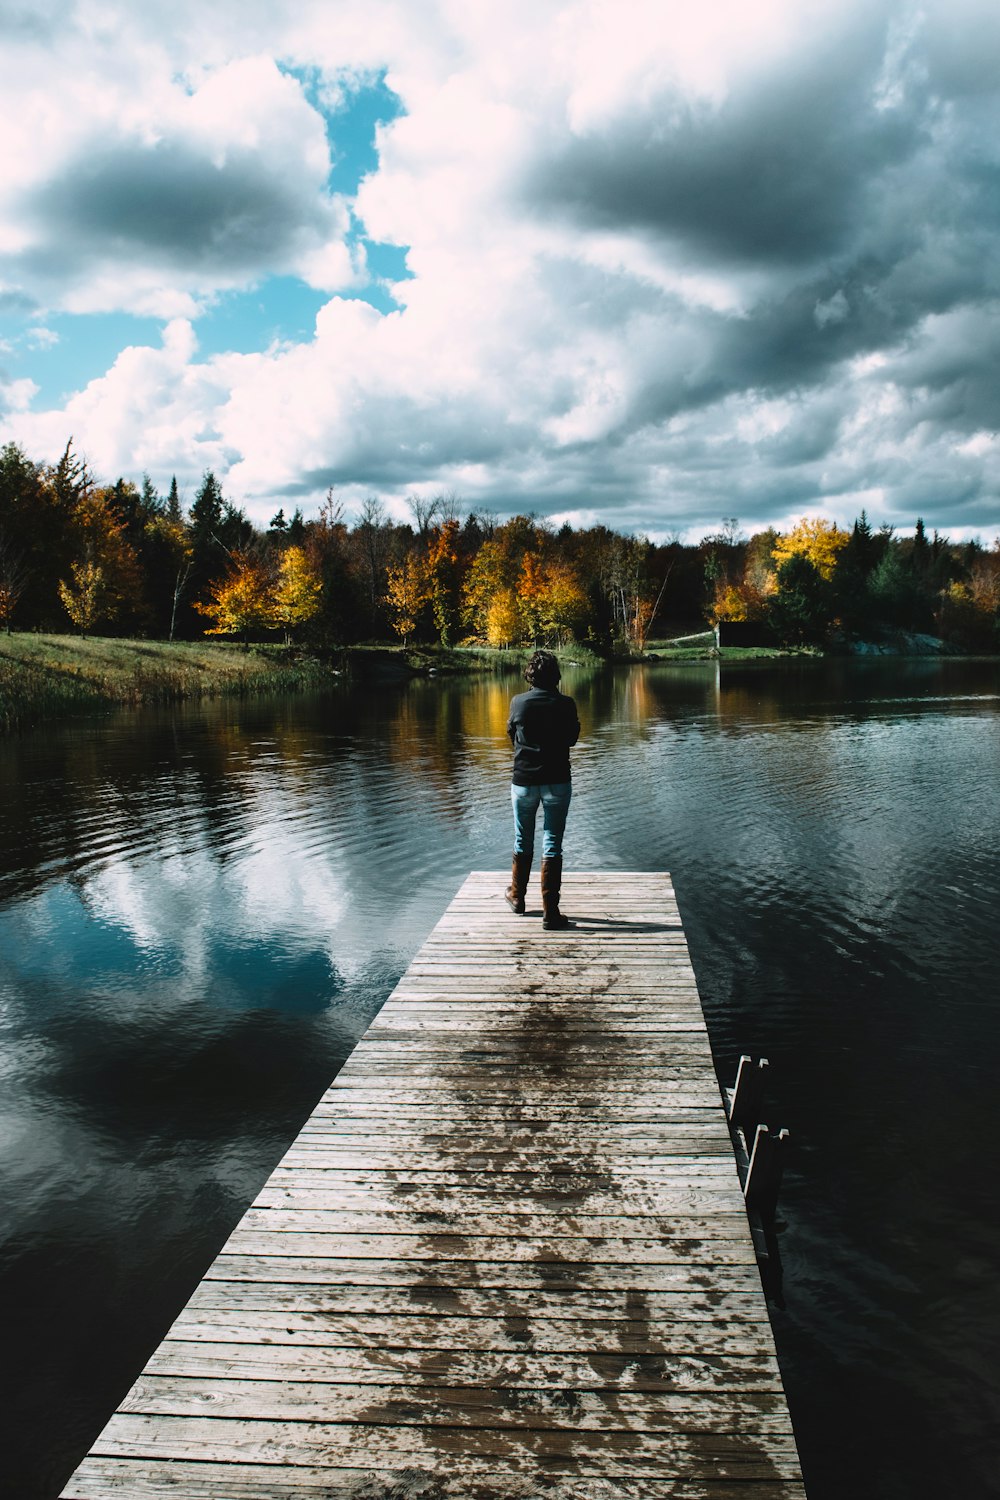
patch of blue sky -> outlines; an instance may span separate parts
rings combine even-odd
[[[10,379],[30,378],[39,389],[32,404],[37,411],[62,405],[71,395],[108,370],[121,350],[131,345],[160,347],[163,324],[158,319],[116,314],[51,315],[44,325],[54,339],[38,341],[27,321],[12,316],[0,334],[0,371]],[[280,344],[306,341],[313,336],[316,315],[331,295],[312,288],[295,276],[275,274],[252,287],[213,298],[197,321],[198,358],[205,359],[224,352],[253,353]],[[403,106],[380,74],[345,81],[333,91],[314,70],[290,70],[325,121],[331,156],[330,188],[351,198],[364,178],[378,166],[377,127],[399,116]],[[383,314],[397,309],[391,284],[408,278],[405,247],[368,240],[361,222],[353,220],[347,243],[363,248],[368,280],[337,295],[365,300]]]
[[[79,315],[51,314],[44,321],[45,335],[40,340],[35,325],[9,319],[0,334],[8,346],[0,359],[0,367],[10,379],[30,378],[39,389],[32,405],[39,410],[63,404],[73,393],[82,389],[94,378],[106,372],[123,349],[130,346],[161,346],[163,325],[161,320],[121,313]]]
[[[221,294],[195,325],[199,356],[204,359],[223,352],[250,353],[265,350],[275,344],[305,342],[313,336],[316,314],[329,299],[329,293],[315,290],[295,276],[273,276],[250,290]]]
[[[396,245],[364,240],[368,268],[379,283],[391,283],[410,279],[411,273],[406,264],[407,249]],[[388,290],[379,284],[369,289],[369,299],[382,310],[398,307],[398,303],[391,296]],[[380,297],[384,298],[385,308],[381,306]]]
[[[363,178],[378,167],[376,137],[378,126],[389,122],[403,113],[401,101],[386,83],[384,74],[374,74],[358,79],[346,78],[333,90],[317,70],[285,68],[286,72],[299,82],[308,100],[325,121],[331,160],[329,183],[332,190],[350,196],[355,194]]]
[[[324,118],[332,163],[328,181],[331,190],[352,199],[365,177],[378,167],[377,129],[403,113],[400,99],[388,86],[383,72],[359,80],[345,79],[337,90],[332,91],[316,70],[287,70],[297,78],[311,104]],[[343,296],[363,299],[384,313],[398,307],[389,290],[391,284],[409,278],[406,257],[408,247],[373,241],[366,235],[360,222],[354,219],[347,241],[351,246],[362,245],[370,277],[366,285],[343,292]]]

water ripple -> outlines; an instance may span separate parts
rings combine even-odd
[[[43,1449],[68,1467],[94,1433],[470,868],[503,868],[510,854],[509,753],[503,733],[511,681],[432,682],[277,705],[214,705],[72,728],[0,747],[0,1024],[7,1151],[0,1167],[9,1212],[2,1240],[9,1346],[21,1377],[11,1424],[24,1473]],[[992,1425],[981,1401],[1000,1340],[993,1199],[996,913],[1000,906],[1000,704],[994,663],[868,664],[732,673],[713,667],[570,675],[583,724],[566,845],[570,867],[672,870],[722,1077],[746,1049],[772,1058],[771,1121],[794,1131],[783,1201],[787,1309],[774,1318],[812,1500],[846,1494],[932,1496],[990,1493]],[[17,1488],[20,1500],[45,1500],[43,1479]],[[87,1349],[87,1389],[74,1377]],[[67,1414],[53,1439],[51,1409]]]

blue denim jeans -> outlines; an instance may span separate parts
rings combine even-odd
[[[540,801],[543,809],[543,858],[561,857],[562,853],[562,842],[572,791],[572,782],[523,786],[511,784],[511,795],[514,818],[514,853],[532,855],[534,847],[536,813]]]

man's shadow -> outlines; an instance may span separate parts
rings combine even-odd
[[[683,930],[681,923],[664,923],[639,921],[632,919],[619,919],[602,917],[580,916],[573,915],[571,919],[577,929],[613,930],[640,933],[674,933],[681,934]]]

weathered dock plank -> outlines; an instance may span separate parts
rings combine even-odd
[[[476,872],[467,881],[66,1488],[63,1500],[319,1500],[390,1500],[724,1500],[804,1500],[799,1464],[701,1008],[669,876],[661,874],[567,874],[563,902],[579,925],[556,933],[508,911],[497,874]]]

